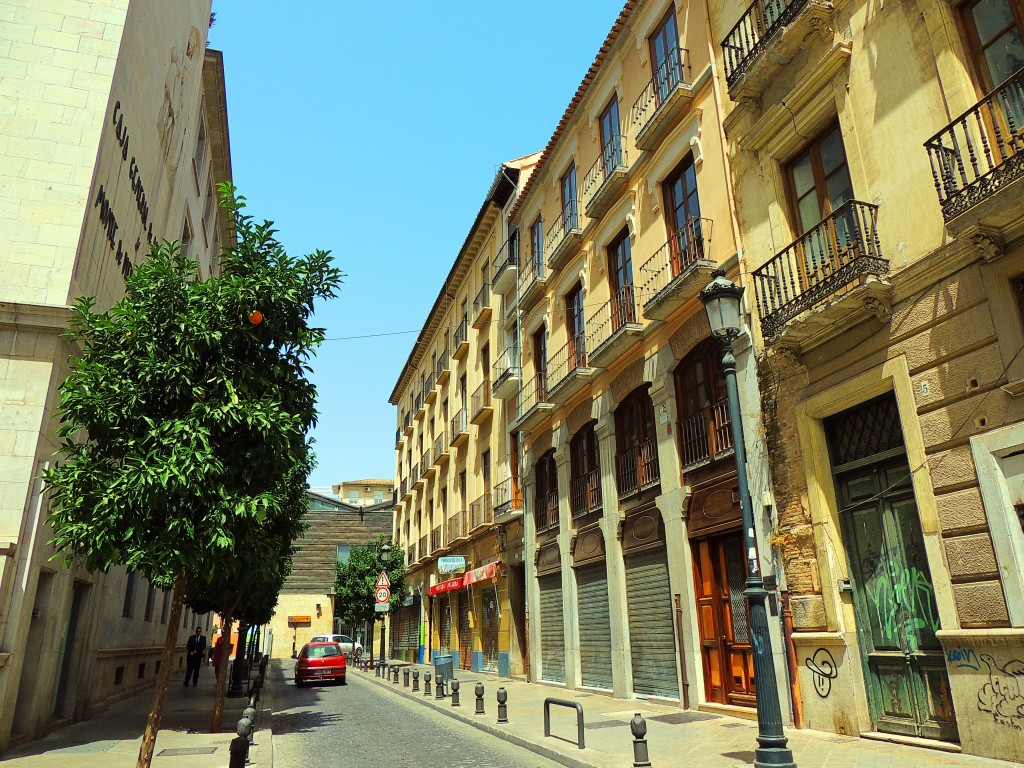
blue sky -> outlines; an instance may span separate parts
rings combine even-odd
[[[620,0],[414,3],[274,2],[268,0],[214,2],[217,20],[210,32],[210,46],[224,51],[234,180],[254,216],[273,219],[290,253],[329,248],[347,276],[339,297],[318,309],[316,320],[330,339],[419,329],[502,161],[542,149],[624,3]],[[416,336],[410,334],[325,342],[312,366],[320,397],[320,422],[314,433],[319,464],[309,482],[314,486],[365,477],[394,477],[395,409],[387,401]]]

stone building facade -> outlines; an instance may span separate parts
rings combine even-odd
[[[13,742],[34,738],[61,724],[83,718],[154,681],[166,629],[168,598],[123,569],[95,575],[52,559],[47,503],[39,478],[59,446],[55,408],[71,350],[60,337],[76,297],[95,295],[99,309],[108,307],[122,295],[124,279],[156,240],[184,240],[206,277],[216,269],[216,254],[231,235],[210,192],[214,184],[231,178],[223,67],[220,53],[206,48],[210,0],[184,0],[172,4],[149,0],[83,1],[44,9],[38,3],[8,0],[0,2],[0,145],[0,345],[0,745],[0,753]],[[210,624],[186,612],[185,623]]]

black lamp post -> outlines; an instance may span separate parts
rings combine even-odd
[[[384,613],[381,618],[379,660],[378,664],[383,665],[385,661],[385,618],[388,613]],[[380,549],[380,553],[382,570],[386,572],[391,549],[391,545],[385,542]]]
[[[793,756],[784,733],[769,634],[766,604],[767,593],[759,567],[752,506],[747,475],[745,448],[736,375],[736,361],[730,343],[741,333],[741,299],[744,289],[726,278],[724,269],[717,269],[712,273],[713,281],[699,294],[708,315],[712,334],[723,341],[722,366],[726,384],[735,455],[747,561],[747,576],[744,593],[749,609],[754,668],[758,732],[754,764],[756,768],[796,768]]]

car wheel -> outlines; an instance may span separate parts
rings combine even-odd
[[[296,678],[295,681],[295,685],[298,689],[299,688],[305,687],[306,683],[306,682],[300,679]]]
[[[339,682],[340,682],[340,685],[347,685],[347,681],[345,677],[342,677]]]

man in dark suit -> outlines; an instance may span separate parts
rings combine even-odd
[[[188,686],[191,677],[193,687],[197,685],[198,677],[200,666],[204,657],[206,648],[206,639],[202,633],[202,627],[196,627],[195,634],[189,638],[187,644],[186,673],[184,681],[184,686]]]

